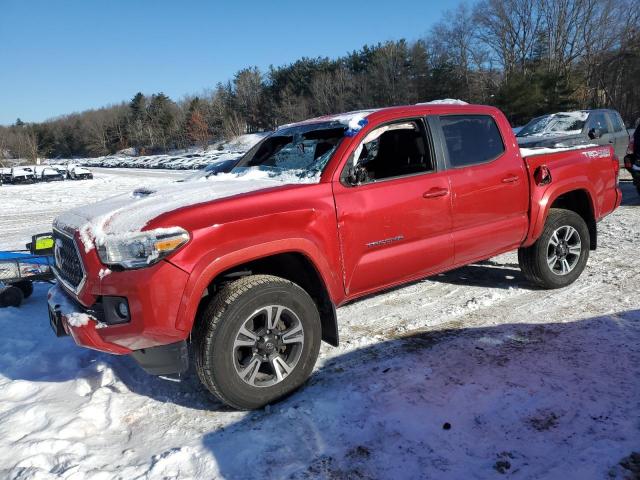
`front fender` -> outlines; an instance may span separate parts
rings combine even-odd
[[[194,322],[200,302],[206,289],[219,274],[236,266],[255,260],[283,253],[299,253],[308,258],[315,267],[323,282],[334,304],[340,302],[344,296],[340,286],[339,281],[325,256],[316,244],[305,238],[288,238],[249,246],[231,251],[225,254],[213,251],[202,257],[191,273],[181,301],[175,327],[183,331],[190,331]]]

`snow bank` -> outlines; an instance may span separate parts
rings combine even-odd
[[[272,132],[261,132],[257,133],[249,134],[242,135],[234,139],[227,144],[234,147],[238,149],[248,150],[247,151],[271,133]]]
[[[79,164],[91,167],[122,168],[158,168],[176,170],[186,170],[201,169],[210,164],[220,161],[239,158],[258,142],[270,134],[272,132],[262,132],[243,135],[231,140],[219,142],[209,146],[205,149],[198,147],[169,151],[163,154],[138,156],[136,149],[132,148],[125,149],[111,155],[82,159],[48,159],[43,162],[47,164]]]

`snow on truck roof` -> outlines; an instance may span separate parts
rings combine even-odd
[[[354,135],[368,123],[367,118],[372,114],[377,112],[404,109],[417,106],[440,105],[469,105],[468,103],[457,99],[439,99],[426,102],[418,103],[414,105],[406,106],[398,106],[360,110],[338,114],[331,114],[279,126],[276,131],[298,126],[319,123],[329,123],[334,122],[342,124],[349,128],[346,133],[347,137]]]

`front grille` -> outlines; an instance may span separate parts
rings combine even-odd
[[[53,234],[55,241],[55,267],[58,274],[65,283],[73,289],[78,289],[84,278],[84,272],[80,258],[74,240],[59,232],[54,230]]]

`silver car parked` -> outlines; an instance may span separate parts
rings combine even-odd
[[[597,109],[555,113],[535,118],[522,128],[516,135],[519,146],[529,148],[541,147],[554,148],[567,147],[584,144],[590,144],[609,145],[613,146],[617,157],[622,161],[626,153],[629,142],[629,136],[619,113],[614,110],[606,109]]]

